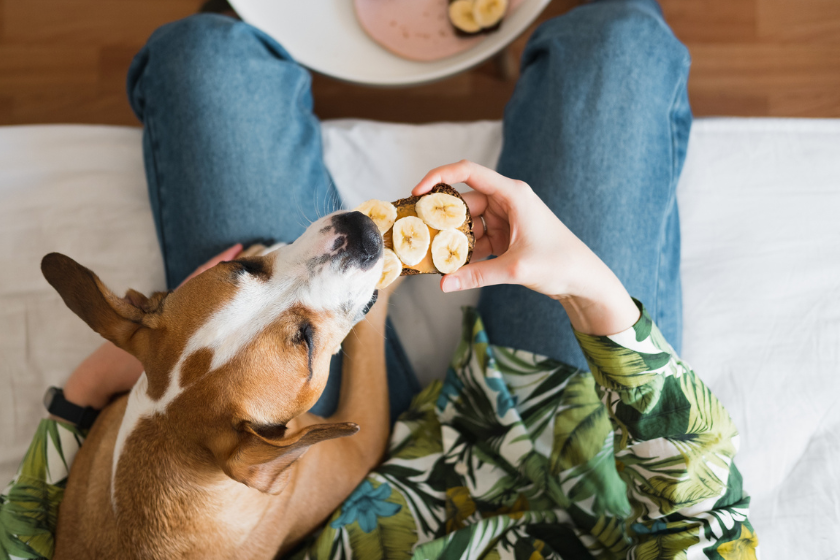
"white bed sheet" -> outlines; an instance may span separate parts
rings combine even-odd
[[[683,233],[684,355],[728,407],[742,433],[738,463],[753,499],[752,519],[757,529],[764,558],[828,559],[840,556],[840,410],[840,240],[840,121],[749,119],[697,120],[678,194]],[[39,259],[49,251],[63,251],[96,271],[114,289],[158,290],[165,285],[145,188],[138,129],[80,126],[0,127],[0,345],[0,479],[9,479],[43,412],[39,399],[48,384],[62,384],[70,369],[100,342],[63,304],[39,274]],[[350,207],[367,198],[399,199],[432,167],[465,157],[493,166],[502,147],[499,122],[415,126],[335,120],[323,125],[326,161],[342,197]],[[410,358],[423,382],[441,375],[457,335],[461,305],[474,303],[477,293],[442,296],[434,276],[409,279],[396,296],[392,313]]]

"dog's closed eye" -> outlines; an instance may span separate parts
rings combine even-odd
[[[308,352],[308,362],[309,378],[311,379],[313,372],[314,339],[314,329],[310,322],[304,322],[299,325],[298,330],[295,334],[292,340],[295,344],[300,345],[305,344]]]
[[[304,322],[299,325],[298,329],[293,338],[293,342],[296,344],[306,344],[311,351],[313,347],[314,334],[314,330],[311,324],[307,322]]]
[[[278,439],[284,436],[287,429],[284,424],[273,424],[269,425],[256,425],[252,426],[252,430],[258,435],[266,439],[272,440],[273,439]]]

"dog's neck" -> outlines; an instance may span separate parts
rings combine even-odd
[[[166,408],[179,394],[178,381],[170,379],[168,388],[161,398],[155,399],[149,396],[148,377],[144,371],[129,394],[127,406],[120,425],[113,454],[111,474],[112,482],[116,479],[118,465],[121,460],[128,462],[129,458],[123,458],[126,442],[135,431],[143,419],[155,419],[166,412]],[[117,507],[115,491],[117,486],[112,483],[111,487],[111,498],[112,508],[116,511]]]
[[[129,434],[124,440],[118,464],[111,482],[111,492],[115,523],[125,549],[136,551],[138,558],[171,558],[176,551],[189,552],[197,558],[211,555],[221,556],[220,545],[237,553],[266,541],[265,537],[253,534],[265,517],[283,507],[283,496],[273,497],[252,489],[229,478],[214,461],[211,453],[192,444],[171,426],[163,414],[135,417],[129,415],[132,398],[142,401],[143,387],[139,386],[132,391],[120,430],[120,435],[128,426]],[[268,543],[276,550],[279,543]]]

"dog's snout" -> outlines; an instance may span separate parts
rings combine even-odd
[[[337,215],[333,218],[333,222],[336,228],[340,233],[347,234],[353,232],[357,232],[361,235],[367,234],[377,234],[378,232],[374,222],[367,216],[360,212],[356,211],[352,211]]]
[[[366,270],[375,264],[381,256],[383,249],[383,242],[382,237],[376,225],[370,218],[358,211],[354,211],[335,215],[332,220],[336,233],[344,237],[345,241],[345,249],[362,269]]]
[[[365,228],[362,233],[361,240],[361,250],[364,254],[375,258],[379,257],[382,251],[382,238],[377,228],[375,226],[372,232],[369,228]]]

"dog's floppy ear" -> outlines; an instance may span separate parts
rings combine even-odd
[[[265,493],[276,494],[280,492],[287,482],[288,474],[287,469],[306,452],[311,445],[331,439],[353,435],[359,430],[359,425],[352,423],[332,423],[311,425],[290,436],[285,436],[285,426],[256,427],[246,422],[239,429],[240,441],[222,465],[226,474],[235,480]]]
[[[147,306],[150,300],[138,292],[130,290],[126,298],[120,298],[107,288],[93,272],[66,256],[58,253],[51,253],[42,258],[41,269],[44,277],[59,293],[67,306],[95,331],[118,346],[127,350],[126,344],[134,333],[142,326],[141,322],[146,313],[142,307]]]

